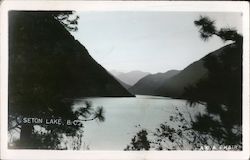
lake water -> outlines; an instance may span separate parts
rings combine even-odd
[[[108,98],[104,97],[100,98],[93,98],[79,99],[75,101],[74,107],[78,107],[84,105],[85,100],[91,101],[94,107],[103,106],[104,110],[105,120],[104,122],[91,121],[84,123],[84,135],[83,139],[84,143],[88,145],[91,150],[123,150],[130,142],[132,137],[141,129],[145,129],[154,131],[159,125],[159,124],[169,120],[169,116],[175,114],[175,107],[177,107],[181,112],[185,114],[187,110],[193,114],[200,112],[204,112],[204,106],[198,105],[194,107],[187,107],[188,105],[185,100],[175,99],[164,97],[151,96],[147,96],[137,95],[136,97],[116,98]]]

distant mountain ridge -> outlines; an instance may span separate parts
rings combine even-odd
[[[117,78],[112,75],[124,88],[128,90],[131,86],[132,85],[129,85]]]
[[[134,94],[151,95],[157,95],[158,93],[157,89],[168,79],[179,73],[181,71],[175,70],[171,70],[164,73],[162,73],[150,74],[139,80],[135,85],[130,88],[129,89],[130,92]]]
[[[125,83],[132,86],[139,80],[149,74],[150,74],[149,72],[137,71],[132,71],[125,73],[114,70],[111,70],[110,73],[116,77],[116,78]]]
[[[193,63],[189,65],[181,71],[179,71],[173,70],[171,75],[167,71],[166,73],[149,75],[145,77],[138,81],[135,85],[130,88],[129,89],[130,92],[134,94],[156,95],[159,96],[167,96],[177,98],[183,97],[182,96],[184,92],[184,88],[190,86],[188,85],[193,85],[198,82],[201,78],[205,78],[207,75],[208,71],[204,66],[204,59],[208,56],[219,56],[222,54],[226,54],[226,50],[233,46],[235,44],[229,44],[214,51],[208,54],[199,60],[194,62]],[[164,74],[169,75],[164,78],[162,78]]]

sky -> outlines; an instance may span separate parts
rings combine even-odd
[[[237,29],[241,34],[242,30],[242,20],[241,13],[232,12],[228,13],[183,12],[161,12],[157,11],[153,12],[145,11],[93,11],[95,12],[76,12],[76,14],[80,16],[77,32],[70,33],[85,46],[93,58],[107,70],[114,70],[124,72],[136,70],[153,73],[164,72],[173,69],[181,70],[193,62],[198,60],[209,53],[227,44],[219,38],[214,36],[207,41],[200,40],[198,29],[193,22],[198,19],[200,15],[208,16],[215,21],[216,26],[219,30],[222,27],[229,27]]]

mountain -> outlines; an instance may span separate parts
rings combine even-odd
[[[90,56],[87,50],[80,42],[76,40],[62,24],[62,23],[55,19],[53,12],[25,11],[11,11],[9,14],[9,101],[11,106],[23,106],[30,105],[33,107],[42,102],[50,104],[49,101],[54,98],[70,98],[96,96],[132,96],[124,87],[99,64]]]
[[[128,90],[131,86],[132,85],[129,85],[126,83],[117,78],[116,75],[122,74],[124,73],[114,70],[108,72],[121,84],[124,88]]]
[[[203,60],[202,59],[193,63],[188,66],[178,74],[168,79],[164,82],[162,84],[157,90],[157,94],[167,96],[173,97],[177,97],[181,96],[184,90],[184,87],[194,84],[200,79],[207,74],[207,70],[204,66],[203,64]]]
[[[118,79],[117,80],[122,86],[128,90],[131,86],[132,85],[129,85]]]
[[[111,70],[110,73],[112,74],[118,79],[127,84],[132,86],[133,85],[139,80],[149,74],[151,73],[147,72],[137,71],[132,71],[125,73],[113,70]]]
[[[129,89],[130,92],[134,94],[154,95],[165,96],[173,97],[178,98],[182,97],[182,96],[184,92],[184,88],[195,84],[201,79],[206,77],[208,73],[207,69],[204,65],[205,59],[210,56],[213,56],[218,57],[224,54],[227,54],[229,49],[233,48],[233,44],[229,44],[229,45],[223,47],[208,54],[199,60],[194,62],[193,63],[189,65],[181,71],[172,70],[165,73],[152,74],[145,77],[138,81],[135,85],[130,88]]]
[[[202,78],[206,78],[208,73],[208,71],[206,67],[204,66],[205,60],[208,57],[212,57],[210,56],[217,57],[217,58],[224,54],[228,54],[228,50],[230,50],[230,48],[233,48],[234,44],[229,44],[210,53],[205,56],[199,60],[191,64],[184,69],[178,74],[174,76],[166,81],[165,81],[163,85],[159,87],[157,91],[159,95],[165,96],[176,97],[182,97],[182,96],[184,92],[184,88],[189,86],[190,85],[194,85]]]
[[[124,73],[117,70],[110,70],[109,72],[114,76],[116,77],[117,76],[121,74],[125,74]]]
[[[149,95],[156,95],[158,94],[157,89],[161,86],[162,86],[165,81],[170,78],[174,76],[180,72],[181,71],[175,70],[171,70],[164,73],[150,74],[139,80],[135,85],[130,88],[129,89],[130,92],[134,94]]]

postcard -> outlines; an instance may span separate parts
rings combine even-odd
[[[140,1],[4,1],[1,4],[1,130],[1,159],[155,159],[249,159],[249,2],[220,2]]]

